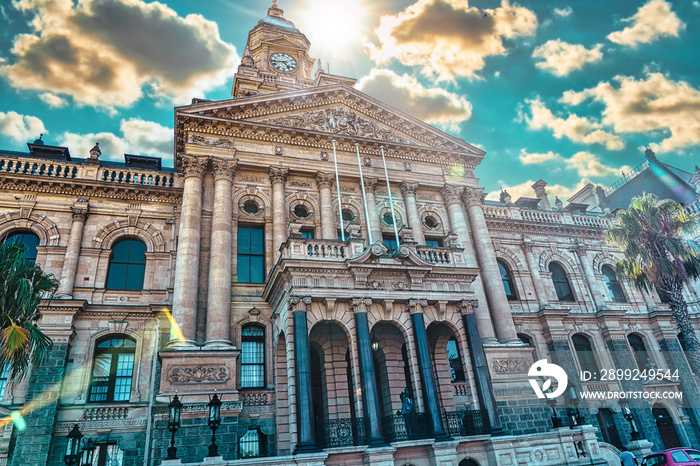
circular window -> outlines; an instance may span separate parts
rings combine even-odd
[[[431,229],[437,229],[439,225],[439,224],[436,218],[432,216],[427,216],[424,220],[424,222],[425,226]]]
[[[394,220],[392,215],[389,211],[382,216],[382,218],[383,222],[387,225],[391,226],[394,224]]]
[[[256,201],[252,200],[247,200],[243,205],[243,210],[248,214],[253,215],[257,214],[260,210],[259,204]]]
[[[310,213],[307,207],[301,204],[300,204],[296,206],[295,207],[293,211],[293,212],[296,217],[301,219],[305,219],[309,217]]]
[[[343,221],[347,222],[351,222],[355,220],[355,216],[353,212],[351,210],[347,209],[343,209],[342,212],[342,217]]]

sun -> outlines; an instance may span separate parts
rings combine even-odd
[[[329,51],[336,51],[345,47],[354,41],[358,41],[361,35],[361,31],[364,14],[364,8],[359,0],[310,0],[308,9],[305,13],[305,22],[308,26],[307,32],[314,38],[314,45]]]

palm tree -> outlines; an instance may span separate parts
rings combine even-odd
[[[688,358],[694,372],[700,375],[700,346],[692,325],[683,293],[683,285],[700,276],[700,244],[692,239],[700,228],[700,217],[686,212],[680,204],[672,200],[660,200],[652,194],[645,194],[632,200],[629,208],[617,214],[618,225],[607,232],[607,239],[619,247],[627,257],[617,263],[617,276],[631,278],[639,289],[649,290],[652,286],[669,297],[669,303],[686,349]]]
[[[9,365],[8,379],[16,383],[23,378],[31,364],[40,364],[45,360],[52,345],[52,340],[40,330],[37,323],[41,316],[39,306],[42,299],[51,298],[58,287],[58,282],[53,275],[47,275],[32,261],[25,258],[26,249],[23,243],[14,242],[0,244],[0,312],[0,368]]]

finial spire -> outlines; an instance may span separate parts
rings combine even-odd
[[[277,5],[277,0],[273,0],[273,4],[272,5],[268,10],[268,16],[283,17],[283,15],[284,11]]]

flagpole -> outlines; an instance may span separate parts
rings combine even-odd
[[[384,147],[383,144],[380,148],[382,157],[385,176],[387,186],[387,190],[389,198],[391,212],[395,237],[398,251],[398,245],[400,244],[396,219],[395,215],[392,192],[389,181],[384,151]]]
[[[361,166],[361,161],[359,149],[359,143],[355,143],[358,165],[359,170],[362,193],[365,213],[365,217],[368,236],[369,244],[373,244],[372,232],[371,231],[366,194],[365,190],[363,174]]]
[[[341,233],[341,237],[343,242],[345,241],[345,237],[344,224],[342,213],[341,199],[340,190],[338,169],[337,164],[336,141],[334,138],[332,141],[334,160],[334,164],[336,184],[337,195],[339,216],[339,221]]]

